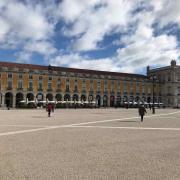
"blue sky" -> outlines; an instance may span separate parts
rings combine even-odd
[[[134,73],[146,73],[146,65],[153,67],[165,66],[170,64],[171,59],[176,59],[180,65],[180,0],[153,0],[149,1],[145,0],[82,0],[13,0],[0,0],[0,61],[4,61],[39,64],[46,65],[50,64],[57,66],[92,69],[108,71],[112,71]]]

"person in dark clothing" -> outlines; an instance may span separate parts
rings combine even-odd
[[[147,114],[147,112],[144,106],[143,105],[139,107],[139,114],[141,117],[141,122],[143,122],[143,118],[145,114],[146,112]]]

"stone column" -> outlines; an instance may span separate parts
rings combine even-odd
[[[2,93],[1,104],[2,107],[4,107],[5,103],[5,95],[6,94]]]
[[[16,106],[16,95],[13,94],[13,108],[17,107]]]
[[[110,107],[110,94],[107,95],[108,99],[108,107]]]

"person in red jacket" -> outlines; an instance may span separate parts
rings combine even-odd
[[[52,104],[50,103],[47,105],[48,117],[50,117],[52,109]]]

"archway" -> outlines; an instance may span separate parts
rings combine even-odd
[[[89,95],[88,100],[90,102],[94,101],[93,100],[93,95]]]
[[[62,95],[60,94],[56,94],[55,98],[56,98],[57,101],[62,101]]]
[[[140,99],[138,95],[135,99],[136,102],[139,102]]]
[[[134,97],[132,96],[131,95],[129,99],[131,103],[132,102],[134,101]]]
[[[53,95],[50,93],[49,92],[46,96],[46,99],[50,101],[53,101]]]
[[[110,96],[110,107],[113,107],[114,105],[115,97],[114,96]]]
[[[81,95],[81,101],[86,101],[86,96],[85,95]]]
[[[151,97],[148,97],[147,99],[147,103],[150,103],[151,101]]]
[[[123,102],[128,102],[128,97],[126,96],[123,97]]]
[[[28,100],[29,101],[33,101],[34,99],[34,95],[32,93],[28,93],[26,97]]]
[[[120,107],[121,105],[121,96],[117,96],[117,107]]]
[[[9,92],[5,94],[5,103],[7,107],[13,107],[13,94]]]
[[[72,101],[78,101],[78,95],[76,94],[74,94],[72,99],[74,100]]]
[[[108,106],[108,99],[107,95],[104,95],[103,98],[103,106],[106,107]]]
[[[146,102],[146,97],[143,96],[142,98],[143,102]]]
[[[42,93],[38,93],[36,97],[38,101],[43,101],[43,97],[44,97]]]
[[[100,95],[97,95],[96,98],[96,103],[99,107],[101,104],[101,99]]]
[[[21,93],[17,93],[16,96],[16,106],[17,108],[20,104],[20,100],[21,102],[24,98],[24,95]]]
[[[64,97],[64,101],[70,101],[70,95],[69,94],[65,94]]]

